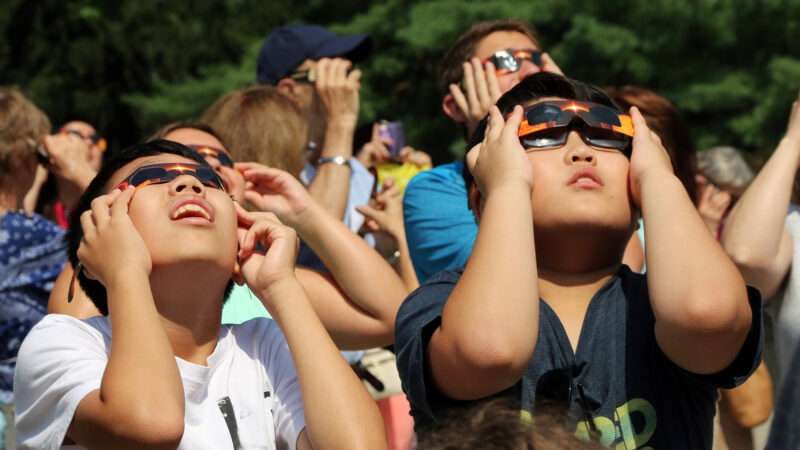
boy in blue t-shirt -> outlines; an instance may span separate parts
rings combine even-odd
[[[556,415],[581,438],[593,439],[611,448],[710,448],[717,388],[738,385],[759,365],[761,345],[760,298],[755,290],[748,290],[739,272],[707,230],[671,166],[666,151],[635,107],[629,116],[618,111],[612,101],[599,89],[558,75],[539,73],[527,78],[503,96],[491,110],[485,130],[478,128],[467,162],[473,177],[468,200],[480,223],[473,254],[463,271],[441,273],[412,294],[400,308],[395,328],[400,375],[420,434],[435,426],[445,410],[497,395],[513,395],[525,410]],[[647,227],[647,276],[636,274],[621,263],[624,250],[641,214]]]

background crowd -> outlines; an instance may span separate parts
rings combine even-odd
[[[245,1],[201,7],[118,4],[9,2],[0,25],[11,38],[1,44],[0,133],[0,448],[118,447],[143,448],[417,448],[796,448],[800,324],[796,237],[800,231],[796,173],[800,163],[800,37],[800,3],[697,2],[651,5],[580,2],[483,2],[474,5],[440,0],[375,4],[250,5]],[[144,189],[207,199],[170,203],[171,220],[224,228],[212,242],[185,240],[142,208],[127,207]],[[563,165],[584,169],[570,180],[588,191],[607,190],[591,214],[546,184]],[[589,109],[562,125],[563,139],[534,128],[533,107],[560,105],[565,98]],[[267,416],[243,419],[265,405],[241,400],[251,381],[269,403]],[[592,139],[601,120],[623,121],[614,137]],[[153,288],[132,287],[141,266]],[[589,217],[589,229],[567,227],[575,215]],[[129,404],[163,401],[159,408],[129,408]]]

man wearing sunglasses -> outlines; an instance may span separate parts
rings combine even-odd
[[[474,132],[475,128],[499,97],[529,75],[542,71],[561,73],[559,68],[548,54],[542,51],[534,30],[527,24],[514,20],[478,22],[459,37],[443,57],[439,75],[439,86],[442,93],[442,111],[451,119],[462,127],[466,138]],[[422,282],[441,270],[458,268],[464,265],[472,249],[477,230],[473,216],[464,201],[466,189],[462,176],[463,162],[456,161],[419,174],[408,184],[404,197],[404,217],[409,248],[419,280]]]
[[[105,150],[107,149],[107,143],[105,138],[101,137],[93,126],[86,122],[77,120],[68,122],[62,126],[58,133],[63,134],[67,134],[75,136],[81,139],[89,148],[88,159],[91,166],[95,171],[99,170]]]
[[[352,145],[359,112],[360,71],[353,68],[353,63],[366,59],[371,49],[371,39],[365,35],[339,36],[322,27],[313,25],[290,25],[275,29],[266,39],[260,51],[257,64],[257,79],[259,83],[272,85],[298,105],[309,123],[309,149],[308,164],[301,175],[312,196],[336,217],[341,217],[352,230],[357,231],[363,222],[363,217],[354,209],[356,205],[367,204],[375,178],[354,158]]]

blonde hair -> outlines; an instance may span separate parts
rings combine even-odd
[[[5,177],[14,177],[17,169],[24,167],[25,163],[35,158],[36,146],[43,136],[49,133],[51,129],[51,124],[47,116],[21,93],[16,87],[0,86],[0,182],[6,182]]]
[[[284,170],[296,176],[301,172],[305,164],[305,150],[308,140],[308,125],[299,108],[273,86],[259,85],[230,93],[220,98],[204,112],[201,120],[218,132],[234,160],[244,162],[255,162]]]

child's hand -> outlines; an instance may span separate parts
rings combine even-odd
[[[237,163],[235,167],[241,172],[247,183],[247,188],[244,193],[245,200],[261,211],[274,213],[280,221],[295,228],[303,214],[313,202],[313,201],[306,189],[299,180],[287,172],[255,163]]]
[[[483,142],[471,149],[467,156],[467,161],[480,191],[485,195],[500,186],[517,183],[522,183],[531,188],[533,184],[533,176],[529,161],[518,137],[518,129],[524,112],[521,106],[516,106],[506,122],[496,106],[490,108],[489,120]]]
[[[669,155],[657,134],[649,129],[644,118],[636,107],[631,107],[630,111],[635,131],[632,144],[633,148],[631,157],[629,173],[630,181],[630,188],[634,203],[638,208],[642,208],[641,189],[642,181],[647,176],[661,176],[674,174]]]
[[[276,282],[294,277],[295,262],[299,246],[299,242],[295,231],[291,228],[282,224],[274,214],[248,212],[239,205],[235,203],[238,219],[239,235],[239,252],[238,257],[242,275],[247,284],[254,292],[261,293]]]
[[[107,288],[122,277],[137,271],[148,276],[152,269],[152,261],[146,245],[128,215],[128,208],[135,191],[134,187],[130,186],[125,190],[114,189],[111,193],[97,197],[91,202],[91,209],[82,213],[80,219],[83,232],[83,239],[77,252],[77,256],[85,268],[87,276],[97,280]]]

